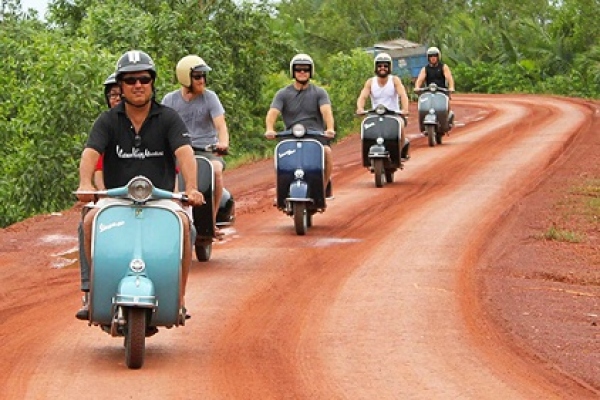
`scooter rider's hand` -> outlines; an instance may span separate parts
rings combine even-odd
[[[267,130],[264,135],[266,139],[267,139],[271,140],[276,138],[276,132],[271,130]]]
[[[333,139],[335,137],[336,133],[335,131],[331,130],[327,130],[324,132],[324,136],[329,139]]]
[[[365,114],[365,112],[364,108],[358,108],[355,112],[356,115],[361,115]]]
[[[199,206],[205,204],[205,200],[203,194],[196,189],[192,189],[190,190],[186,190],[185,194],[187,197],[187,201],[190,205],[195,206]]]
[[[227,154],[228,152],[229,147],[228,143],[223,143],[217,142],[215,145],[215,149],[217,153],[222,154]]]
[[[95,192],[97,189],[90,183],[89,185],[85,184],[80,184],[76,192],[76,196],[79,201],[84,203],[93,202],[97,201],[98,197],[96,194],[90,192]],[[88,192],[89,193],[82,193],[84,192]]]

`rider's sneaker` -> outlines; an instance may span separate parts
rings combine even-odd
[[[159,331],[157,327],[153,326],[149,326],[151,327],[146,327],[146,329],[145,336],[148,337],[155,335]]]
[[[80,320],[88,320],[89,318],[89,307],[88,298],[89,294],[87,292],[83,294],[82,301],[83,304],[81,308],[76,314],[76,318]]]

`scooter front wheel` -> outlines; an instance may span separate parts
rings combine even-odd
[[[427,125],[426,127],[426,131],[428,139],[428,143],[430,147],[434,147],[436,144],[436,140],[435,127],[432,125]]]
[[[306,208],[306,204],[301,202],[295,202],[293,205],[293,212],[294,224],[297,235],[305,235],[308,227],[308,212]]]
[[[383,159],[374,159],[372,160],[374,175],[375,181],[375,185],[379,188],[383,186],[384,174],[384,165]]]
[[[146,321],[146,310],[139,308],[129,308],[128,311],[127,327],[125,340],[126,348],[126,364],[129,369],[140,369],[144,363],[145,353]]]

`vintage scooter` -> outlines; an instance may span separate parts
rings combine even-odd
[[[123,187],[94,192],[94,194],[120,200],[102,205],[94,217],[91,238],[92,263],[89,296],[89,324],[97,326],[112,336],[124,336],[126,366],[132,369],[142,368],[145,355],[145,338],[158,332],[158,327],[170,328],[184,325],[186,317],[181,291],[184,224],[175,211],[166,204],[155,201],[161,199],[173,199],[185,202],[187,198],[184,194],[170,192],[154,187],[150,179],[138,175]]]
[[[305,235],[312,222],[313,215],[318,212],[324,212],[326,208],[326,195],[324,185],[325,157],[324,148],[317,138],[324,137],[324,131],[308,131],[302,124],[296,124],[291,129],[279,132],[275,135],[280,141],[275,148],[274,159],[276,174],[276,207],[294,219],[295,232],[299,235]]]
[[[373,109],[365,111],[359,115],[366,115],[361,124],[362,160],[363,166],[368,168],[374,175],[376,187],[382,187],[384,182],[392,183],[394,179],[394,173],[399,169],[403,169],[403,162],[408,160],[410,142],[406,139],[402,151],[400,148],[400,140],[399,135],[400,129],[398,117],[406,118],[403,114],[389,109],[383,105],[379,105]]]
[[[438,144],[442,144],[442,140],[443,136],[448,134],[452,127],[453,119],[452,113],[449,113],[449,90],[438,86],[432,82],[429,86],[421,88],[415,88],[414,91],[419,94],[418,104],[419,124],[420,130],[426,134],[428,138],[428,143],[431,148]]]
[[[223,187],[223,193],[216,216],[216,221],[214,221],[214,214],[213,195],[215,184],[214,172],[212,164],[208,158],[200,155],[196,155],[197,169],[197,183],[198,189],[203,195],[205,200],[205,204],[200,206],[193,206],[192,211],[194,225],[196,229],[195,252],[198,261],[204,262],[210,260],[212,252],[212,245],[215,238],[215,224],[218,228],[233,225],[235,220],[235,205],[234,198],[228,190]],[[180,171],[178,178],[179,191],[184,191],[184,181]],[[207,145],[204,151],[217,153],[217,149],[215,145]],[[227,154],[220,153],[222,156]]]

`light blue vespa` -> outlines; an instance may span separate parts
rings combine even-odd
[[[183,223],[170,202],[154,201],[161,199],[185,199],[184,195],[155,188],[147,178],[139,176],[131,180],[127,186],[103,191],[106,196],[119,199],[102,206],[94,218],[92,232],[92,260],[90,294],[90,324],[98,325],[113,336],[125,336],[126,362],[129,368],[139,368],[143,365],[145,350],[145,337],[157,333],[157,327],[171,327],[185,324],[185,316],[180,289],[182,278],[181,266],[183,250],[184,231]]]

